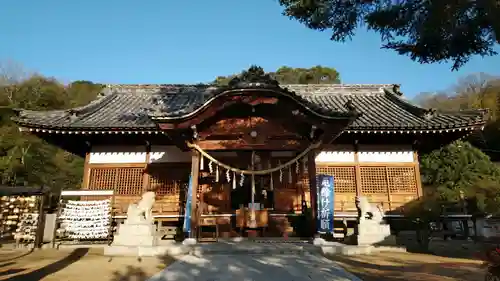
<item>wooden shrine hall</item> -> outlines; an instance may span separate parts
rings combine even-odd
[[[365,194],[372,203],[379,204],[386,212],[393,211],[422,195],[419,170],[418,153],[428,151],[465,136],[485,125],[485,111],[440,112],[419,107],[406,100],[397,85],[281,85],[258,69],[252,67],[244,75],[234,78],[227,86],[201,85],[108,85],[96,100],[85,106],[74,109],[40,112],[19,109],[14,120],[22,129],[66,150],[85,157],[83,189],[100,190],[115,189],[115,216],[123,216],[129,203],[137,200],[144,191],[155,190],[157,198],[153,211],[157,220],[183,223],[189,178],[195,190],[192,194],[191,227],[216,224],[221,236],[238,236],[247,216],[241,215],[251,209],[252,215],[266,229],[259,233],[266,236],[300,235],[302,217],[316,217],[316,174],[334,175],[334,217],[339,220],[356,214],[355,195]]]

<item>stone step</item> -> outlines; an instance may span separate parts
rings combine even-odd
[[[312,245],[303,245],[281,244],[265,244],[249,243],[246,245],[233,245],[223,244],[219,242],[209,245],[197,245],[192,248],[190,254],[197,256],[212,255],[301,255],[317,251],[319,251],[319,248]]]

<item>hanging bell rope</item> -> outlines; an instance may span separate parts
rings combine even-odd
[[[283,171],[281,168],[279,171],[279,180],[281,184],[283,180]],[[278,161],[278,166],[281,166],[281,161]]]
[[[232,186],[233,190],[236,189],[236,174],[237,173],[233,172],[233,177]]]
[[[233,172],[242,174],[243,175],[264,175],[279,171],[290,166],[308,154],[312,150],[316,149],[320,146],[322,142],[318,140],[318,142],[312,144],[308,147],[301,153],[294,158],[288,161],[283,164],[273,168],[262,170],[246,170],[232,167],[219,161],[210,155],[196,144],[187,142],[187,146],[198,151],[201,155],[205,157],[214,163],[224,168]]]
[[[271,173],[270,178],[270,182],[269,187],[270,191],[273,191],[274,189],[273,176]]]
[[[256,226],[255,203],[255,176],[253,173],[251,176],[251,210],[250,223],[250,227],[254,227]],[[252,151],[251,168],[253,170],[255,166],[255,151]]]
[[[215,181],[218,182],[219,182],[219,166],[216,166],[216,170]]]

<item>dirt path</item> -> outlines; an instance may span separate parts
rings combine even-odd
[[[359,277],[365,281],[378,281],[382,280],[391,281],[411,280],[428,281],[456,281],[460,280],[467,281],[479,281],[484,280],[484,270],[480,266],[483,262],[476,260],[440,257],[432,255],[409,253],[380,253],[367,256],[336,257],[331,259],[337,262],[347,270]]]
[[[144,281],[165,268],[167,264],[171,263],[172,259],[144,258],[139,262],[137,258],[125,257],[116,257],[111,259],[102,255],[102,249],[65,249],[61,250],[47,249],[31,252],[24,250],[0,250],[0,280],[5,281],[34,281],[38,280],[49,281]]]

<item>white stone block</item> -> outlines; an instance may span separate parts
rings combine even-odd
[[[313,245],[318,246],[325,244],[326,240],[325,240],[322,238],[316,237],[315,239],[314,237],[313,244]]]
[[[196,245],[197,244],[197,240],[193,238],[189,238],[185,239],[182,243],[184,245],[188,246],[192,245]]]

